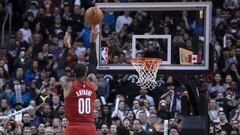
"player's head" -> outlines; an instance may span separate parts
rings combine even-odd
[[[85,77],[86,73],[86,66],[83,64],[79,64],[81,63],[77,64],[76,64],[73,69],[74,77],[81,78],[81,77]]]

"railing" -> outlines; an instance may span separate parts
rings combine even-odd
[[[6,12],[5,16],[2,26],[2,40],[1,45],[3,46],[5,42],[5,26],[8,19],[9,21],[8,20],[9,24],[9,36],[11,34],[11,30],[12,26],[11,28],[12,24],[12,5],[10,2],[5,8],[5,14]]]

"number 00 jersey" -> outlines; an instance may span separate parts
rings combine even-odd
[[[93,115],[94,103],[96,98],[96,94],[94,89],[92,85],[89,81],[82,82],[78,81],[73,81],[72,84],[72,89],[70,93],[66,98],[65,96],[64,102],[65,112],[66,116],[70,123],[73,122],[82,122],[93,123],[94,121],[94,113]]]

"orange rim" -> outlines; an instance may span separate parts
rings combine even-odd
[[[153,64],[157,64],[161,63],[162,59],[156,58],[134,58],[130,59],[130,62],[136,64],[142,64],[143,65],[145,70],[152,70],[156,68],[157,67],[153,66]]]

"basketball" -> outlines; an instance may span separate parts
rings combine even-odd
[[[91,26],[96,25],[101,23],[103,19],[103,14],[102,10],[96,7],[92,7],[88,9],[85,14],[85,19],[87,24]]]

